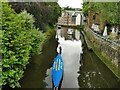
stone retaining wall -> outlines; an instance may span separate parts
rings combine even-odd
[[[90,49],[91,49],[95,52],[97,52],[98,56],[103,57],[103,60],[102,60],[106,65],[107,67],[108,65],[108,69],[109,67],[111,71],[116,74],[117,77],[120,78],[120,44],[117,43],[98,34],[94,32],[94,31],[89,28],[84,28],[84,35],[86,39],[87,44],[89,48]]]
[[[107,58],[113,62],[114,62],[117,66],[119,61],[120,63],[120,45],[106,38],[99,35],[90,29],[88,29],[84,31],[87,33],[88,38],[92,44],[93,46],[94,47],[98,49],[99,49],[100,52],[104,55],[109,56]]]

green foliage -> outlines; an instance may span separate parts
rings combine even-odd
[[[54,28],[49,26],[47,26],[47,32],[45,34],[46,38],[46,42],[48,40],[53,36],[54,36],[53,32],[54,34]]]
[[[48,3],[46,3],[49,8],[50,8],[51,12],[51,14],[49,18],[50,20],[49,25],[53,26],[54,25],[57,23],[59,16],[61,16],[61,9],[57,3],[55,1],[54,3],[52,2]]]
[[[83,10],[82,10],[84,14],[84,15],[88,14],[89,7],[89,3],[88,2],[84,2],[83,5]]]
[[[0,1],[0,31],[2,28],[2,17],[1,19],[2,15],[2,3]]]
[[[42,49],[42,45],[44,42],[45,38],[44,33],[43,35],[40,31],[39,33],[39,30],[35,30],[35,28],[32,32],[31,30],[32,37],[33,39],[34,37],[33,42],[31,46],[33,47],[31,51],[32,56],[33,55],[36,54],[40,54]]]
[[[119,14],[118,9],[118,3],[116,2],[86,2],[84,3],[83,4],[83,10],[84,14],[88,14],[89,11],[91,11],[99,13],[100,17],[102,20],[106,21],[111,24],[119,24],[118,19],[118,15],[119,17],[118,12]]]
[[[35,19],[35,23],[34,23],[36,27],[43,31],[44,31],[48,30],[46,28],[48,24],[52,26],[56,23],[57,23],[57,20],[58,18],[61,14],[61,9],[57,3],[55,2],[49,3],[51,2],[23,2],[25,3],[21,2],[10,2],[11,5],[14,10],[18,13],[22,12],[20,11],[22,10],[26,9],[25,10],[33,15],[34,15]]]
[[[20,87],[19,81],[21,77],[23,77],[24,70],[29,62],[30,54],[36,54],[40,53],[42,44],[44,40],[44,36],[41,32],[36,29],[35,28],[33,24],[34,23],[34,19],[32,15],[29,14],[25,11],[21,12],[20,14],[16,14],[16,12],[9,6],[7,2],[3,2],[2,5],[2,36],[3,34],[2,39],[2,51],[1,49],[3,61],[2,62],[2,85],[6,85],[7,83],[10,87],[14,88],[15,87]]]

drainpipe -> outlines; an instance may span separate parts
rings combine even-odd
[[[67,19],[67,26],[69,23],[69,14],[68,12]]]
[[[82,25],[82,21],[83,19],[81,14],[80,13],[81,18],[80,19],[80,25]]]

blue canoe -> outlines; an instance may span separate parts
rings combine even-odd
[[[54,86],[54,87],[58,87],[62,78],[62,77],[64,70],[64,64],[62,58],[60,54],[58,54],[54,60],[53,62],[52,69],[52,79]]]

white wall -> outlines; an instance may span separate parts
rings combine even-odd
[[[76,25],[80,25],[80,23],[81,17],[79,13],[76,18]]]

